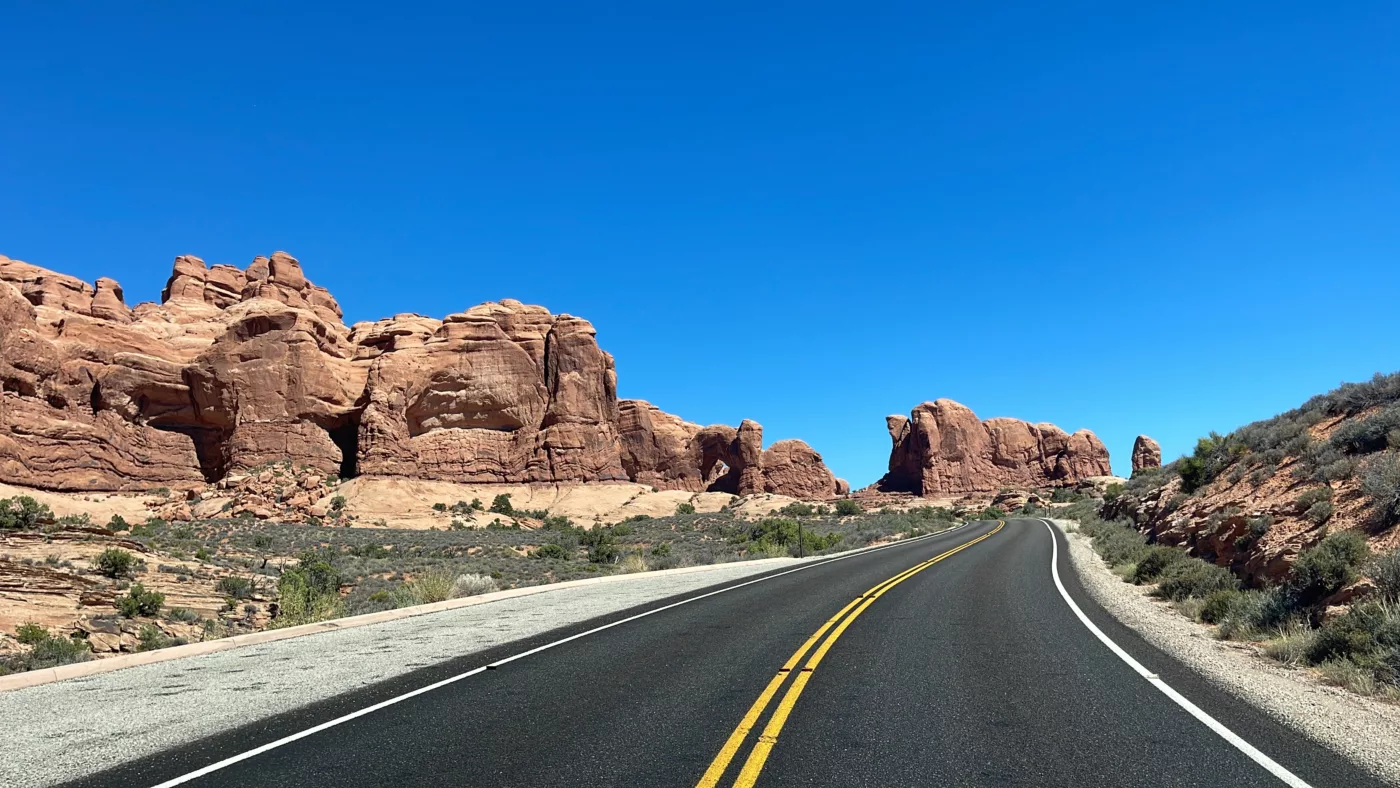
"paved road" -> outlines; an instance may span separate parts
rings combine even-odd
[[[1096,637],[1062,597],[1051,575],[1052,538],[1060,540],[1059,574],[1070,597],[1112,641],[1230,732],[1271,759],[1296,785],[1364,787],[1381,784],[1245,704],[1225,696],[1106,616],[1082,591],[1069,566],[1062,538],[1034,519],[978,524],[895,547],[774,575],[571,640],[407,698],[189,780],[190,786],[732,786],[1276,786],[1288,784],[1169,698]],[[151,786],[528,650],[681,600],[677,598],[446,663],[91,777],[83,786]]]

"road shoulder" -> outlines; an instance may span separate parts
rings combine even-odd
[[[1301,670],[1293,670],[1261,658],[1251,645],[1213,639],[1208,628],[1180,616],[1166,604],[1151,597],[1145,588],[1126,583],[1111,572],[1081,533],[1067,533],[1070,563],[1087,593],[1109,614],[1157,648],[1194,670],[1211,684],[1256,707],[1274,719],[1355,762],[1371,774],[1391,784],[1400,785],[1400,707],[1366,698],[1316,681]],[[1056,520],[1062,531],[1065,523]]]

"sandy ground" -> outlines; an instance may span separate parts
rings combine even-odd
[[[1211,629],[1181,616],[1167,604],[1148,595],[1148,589],[1127,583],[1112,573],[1091,547],[1091,540],[1078,533],[1069,534],[1071,562],[1087,591],[1112,615],[1141,634],[1146,640],[1189,666],[1218,687],[1262,709],[1272,717],[1360,764],[1363,768],[1390,783],[1400,786],[1400,706],[1370,699],[1320,682],[1310,670],[1287,668],[1259,655],[1251,645],[1214,639]]]
[[[346,498],[346,511],[358,518],[357,525],[371,526],[380,521],[394,528],[443,528],[456,517],[481,526],[498,516],[484,511],[468,518],[432,510],[435,503],[451,504],[478,499],[487,507],[499,494],[509,494],[514,509],[547,511],[551,515],[568,517],[581,525],[612,524],[637,515],[662,516],[675,514],[678,504],[689,503],[699,512],[715,512],[735,499],[727,493],[694,493],[683,491],[653,491],[651,487],[628,483],[577,485],[486,485],[397,478],[370,478],[360,477],[342,484],[336,492]],[[740,499],[740,504],[731,508],[740,516],[763,516],[798,499],[777,495],[756,495]]]

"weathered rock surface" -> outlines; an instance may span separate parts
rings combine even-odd
[[[586,320],[509,300],[480,305],[441,320],[408,314],[347,327],[335,298],[308,280],[298,260],[280,251],[241,268],[177,256],[160,302],[126,306],[120,284],[104,277],[95,285],[0,256],[0,481],[57,490],[128,490],[194,486],[272,462],[287,461],[323,474],[399,476],[456,482],[505,483],[639,482],[665,489],[826,497],[844,490],[815,451],[799,441],[781,441],[764,451],[761,426],[748,420],[735,427],[691,425],[642,401],[618,401],[615,366]]]
[[[1139,435],[1135,440],[1132,452],[1132,471],[1135,475],[1140,470],[1162,467],[1162,451],[1160,445],[1153,439],[1145,435]]]
[[[1090,477],[1110,475],[1109,454],[1102,442],[1091,432],[1082,430],[1069,435],[1052,424],[1032,424],[1014,419],[998,418],[981,421],[970,409],[949,399],[923,403],[914,409],[910,417],[895,415],[887,417],[887,427],[893,443],[888,472],[876,485],[879,490],[933,496],[996,491],[1006,487],[1023,488],[1072,485]]]

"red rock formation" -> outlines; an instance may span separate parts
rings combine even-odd
[[[1132,452],[1132,470],[1134,474],[1141,470],[1161,467],[1162,463],[1162,451],[1160,445],[1153,439],[1145,435],[1141,435],[1136,438]]]
[[[799,441],[782,441],[764,451],[759,424],[699,428],[637,400],[619,403],[614,359],[600,349],[588,321],[511,300],[484,304],[440,320],[407,314],[346,328],[334,297],[307,280],[297,259],[281,252],[255,259],[246,270],[178,256],[159,303],[126,307],[119,283],[101,278],[96,286],[0,256],[0,481],[66,490],[116,490],[188,485],[280,459],[328,473],[398,475],[467,482],[526,483],[634,481],[662,488],[827,497],[842,489],[815,452]]]
[[[991,492],[1007,487],[1025,488],[1074,484],[1087,477],[1111,475],[1108,452],[1100,440],[1089,431],[1082,430],[1070,435],[1051,424],[1031,424],[1014,419],[996,418],[981,422],[971,410],[949,399],[919,404],[908,418],[897,414],[887,418],[887,425],[893,444],[888,473],[876,484],[880,491],[913,492],[925,496]]]

